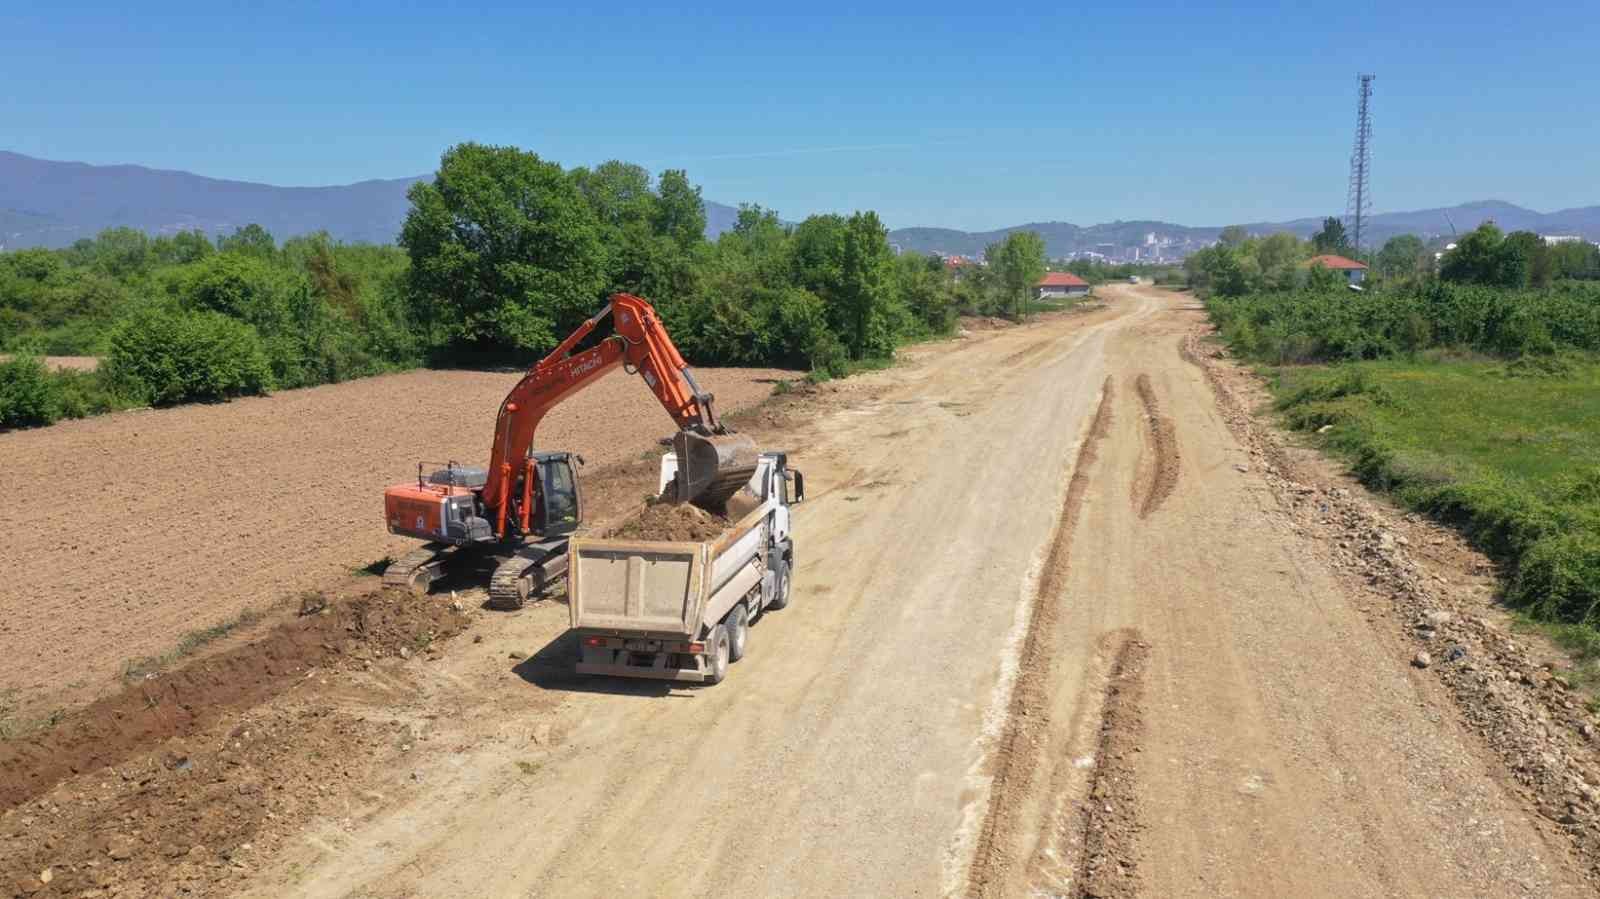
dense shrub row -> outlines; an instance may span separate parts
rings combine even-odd
[[[1213,295],[1206,302],[1226,341],[1244,356],[1273,363],[1374,359],[1400,356],[1435,347],[1461,348],[1501,356],[1551,353],[1560,346],[1600,352],[1600,285],[1593,282],[1563,282],[1549,288],[1515,290],[1431,281],[1357,293],[1340,288],[1251,293],[1233,297]]]
[[[140,401],[127,395],[101,373],[70,370],[49,371],[41,358],[24,353],[0,364],[0,429],[49,425],[63,418],[80,418],[139,405]]]
[[[320,235],[293,239],[280,246],[264,230],[253,224],[215,242],[196,232],[153,238],[131,229],[112,229],[63,251],[32,249],[0,254],[0,321],[12,327],[0,331],[0,350],[20,354],[15,363],[0,370],[0,393],[28,401],[9,401],[0,415],[2,427],[34,426],[136,405],[184,403],[343,380],[416,364],[421,358],[402,291],[406,257],[395,248],[339,245]],[[101,356],[106,362],[95,372],[48,372],[34,354]]]

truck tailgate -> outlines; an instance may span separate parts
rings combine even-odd
[[[570,543],[569,599],[571,627],[694,638],[701,622],[709,562],[709,545],[695,542],[638,542],[575,538]]]

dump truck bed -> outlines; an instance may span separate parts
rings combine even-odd
[[[765,526],[774,503],[765,501],[712,541],[668,542],[587,538],[573,538],[569,545],[570,570],[569,597],[571,624],[573,628],[609,630],[687,639],[698,637],[707,621],[715,623],[733,604],[717,602],[720,593],[758,559],[766,541]]]
[[[571,626],[585,642],[585,657],[577,666],[578,672],[702,682],[705,678],[703,639],[737,603],[752,596],[757,603],[767,569],[764,551],[768,545],[768,525],[775,502],[764,502],[712,541],[678,542],[573,538],[569,545],[569,601]]]

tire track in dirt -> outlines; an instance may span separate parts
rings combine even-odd
[[[1042,340],[1029,345],[1006,356],[1002,361],[1002,365],[1008,368],[1014,367],[1054,347],[1054,341],[1048,340]]]
[[[1148,374],[1140,373],[1136,380],[1136,391],[1140,399],[1149,431],[1150,443],[1154,456],[1148,483],[1135,486],[1135,502],[1139,510],[1139,516],[1142,520],[1159,509],[1176,487],[1180,471],[1180,454],[1173,420],[1161,414],[1161,409]]]
[[[1135,794],[1136,760],[1143,737],[1143,678],[1151,648],[1136,631],[1117,632],[1121,642],[1105,689],[1095,766],[1083,812],[1083,847],[1078,869],[1081,874],[1074,895],[1080,899],[1117,899],[1139,895],[1138,856],[1138,835],[1140,831]]]
[[[1115,392],[1112,378],[1106,378],[1100,402],[1078,456],[1035,593],[1003,731],[997,745],[994,776],[989,802],[967,878],[967,895],[974,897],[1003,896],[1007,871],[1013,862],[1012,850],[1019,821],[1016,813],[1033,784],[1034,749],[1048,729],[1053,660],[1048,648],[1059,614],[1057,601],[1065,589],[1076,522],[1089,487],[1090,473],[1097,456],[1098,445],[1109,433]]]

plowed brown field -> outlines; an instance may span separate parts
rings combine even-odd
[[[416,542],[387,535],[380,513],[383,487],[414,475],[418,459],[484,464],[497,407],[518,374],[421,370],[216,405],[124,413],[0,435],[0,487],[9,499],[0,509],[7,575],[0,585],[0,694],[27,705],[49,698],[87,699],[107,688],[125,660],[165,652],[186,632],[224,622],[244,609],[320,586],[369,562],[405,551]],[[539,447],[581,452],[592,466],[634,458],[674,428],[649,392],[633,378],[616,372],[549,414],[538,433]],[[760,369],[696,369],[724,413],[766,399],[775,380],[795,373]]]

